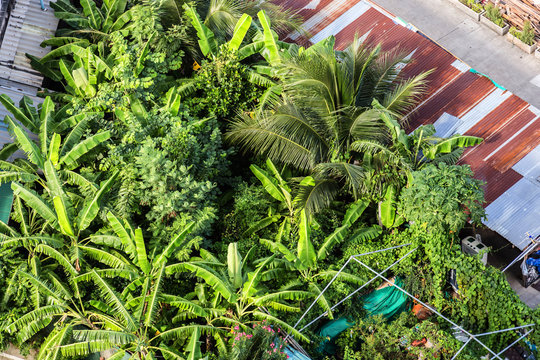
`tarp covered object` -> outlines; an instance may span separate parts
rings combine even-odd
[[[372,316],[381,315],[385,318],[390,319],[395,316],[406,310],[408,301],[409,299],[407,295],[393,286],[389,286],[372,292],[362,297],[364,304],[363,306],[367,313]],[[403,287],[403,282],[397,277],[394,283],[400,287]]]
[[[407,309],[408,296],[393,286],[388,286],[372,292],[360,298],[364,304],[363,306],[369,316],[373,316],[382,315],[385,319],[390,319]],[[335,345],[333,340],[343,331],[355,324],[345,318],[340,318],[327,322],[321,329],[318,334],[325,338],[318,350],[332,355],[335,351]],[[397,277],[394,283],[402,288],[404,283]]]

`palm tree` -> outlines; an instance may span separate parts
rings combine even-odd
[[[351,144],[358,140],[381,141],[388,135],[382,121],[368,112],[372,107],[372,100],[378,100],[387,111],[399,117],[408,111],[425,89],[427,72],[407,80],[400,79],[399,73],[404,57],[382,53],[380,46],[372,47],[362,44],[357,38],[345,51],[335,51],[332,37],[305,50],[293,47],[277,61],[273,62],[282,82],[279,86],[281,94],[269,102],[270,106],[257,112],[253,115],[244,114],[232,122],[226,137],[229,141],[247,151],[270,158],[274,162],[288,165],[304,174],[309,174],[313,177],[302,184],[304,206],[308,214],[318,211],[329,204],[341,187],[345,186],[357,200],[360,196],[360,191],[365,172],[361,165],[361,157],[351,149]]]

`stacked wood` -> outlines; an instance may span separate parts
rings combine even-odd
[[[523,30],[525,22],[529,20],[536,33],[536,41],[540,40],[540,0],[490,0],[488,1],[494,4],[502,10],[504,19],[512,26],[516,27],[519,31]]]

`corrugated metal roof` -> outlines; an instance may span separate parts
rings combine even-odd
[[[42,75],[31,67],[29,59],[24,55],[28,53],[38,57],[42,57],[50,51],[50,47],[42,48],[40,46],[41,42],[52,37],[54,34],[58,25],[58,19],[54,16],[54,12],[51,8],[46,11],[42,11],[40,5],[39,0],[15,0],[14,6],[9,18],[5,34],[0,49],[0,77],[4,79],[13,81],[37,87],[41,87],[43,79]],[[47,9],[49,6],[49,0],[43,0]]]
[[[538,147],[540,143],[540,111],[513,94],[500,88],[485,76],[469,71],[470,67],[409,25],[368,0],[276,0],[277,3],[300,11],[312,40],[319,41],[330,35],[336,35],[336,49],[343,49],[357,36],[367,35],[365,41],[370,44],[381,44],[384,50],[394,51],[398,50],[405,54],[412,54],[412,61],[402,69],[402,75],[409,77],[431,69],[436,69],[428,78],[429,88],[416,107],[407,117],[410,131],[423,124],[435,124],[443,132],[453,132],[484,137],[484,143],[466,151],[460,162],[471,165],[476,177],[486,182],[485,190],[488,215],[487,225],[515,244],[521,244],[525,232],[540,233],[540,189],[535,178],[530,177],[538,171],[540,160]],[[298,42],[306,41],[298,33],[289,37]]]
[[[522,251],[529,242],[525,233],[540,234],[540,223],[538,213],[540,206],[540,184],[535,184],[528,179],[522,178],[507,191],[494,201],[486,208],[487,218],[486,225],[495,230],[515,245]]]
[[[512,167],[516,171],[523,176],[532,180],[540,182],[540,146],[537,147],[517,163]]]

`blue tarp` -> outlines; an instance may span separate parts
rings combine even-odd
[[[288,359],[291,360],[311,360],[311,359],[298,351],[295,350],[288,347],[285,349],[285,353],[289,356]]]

